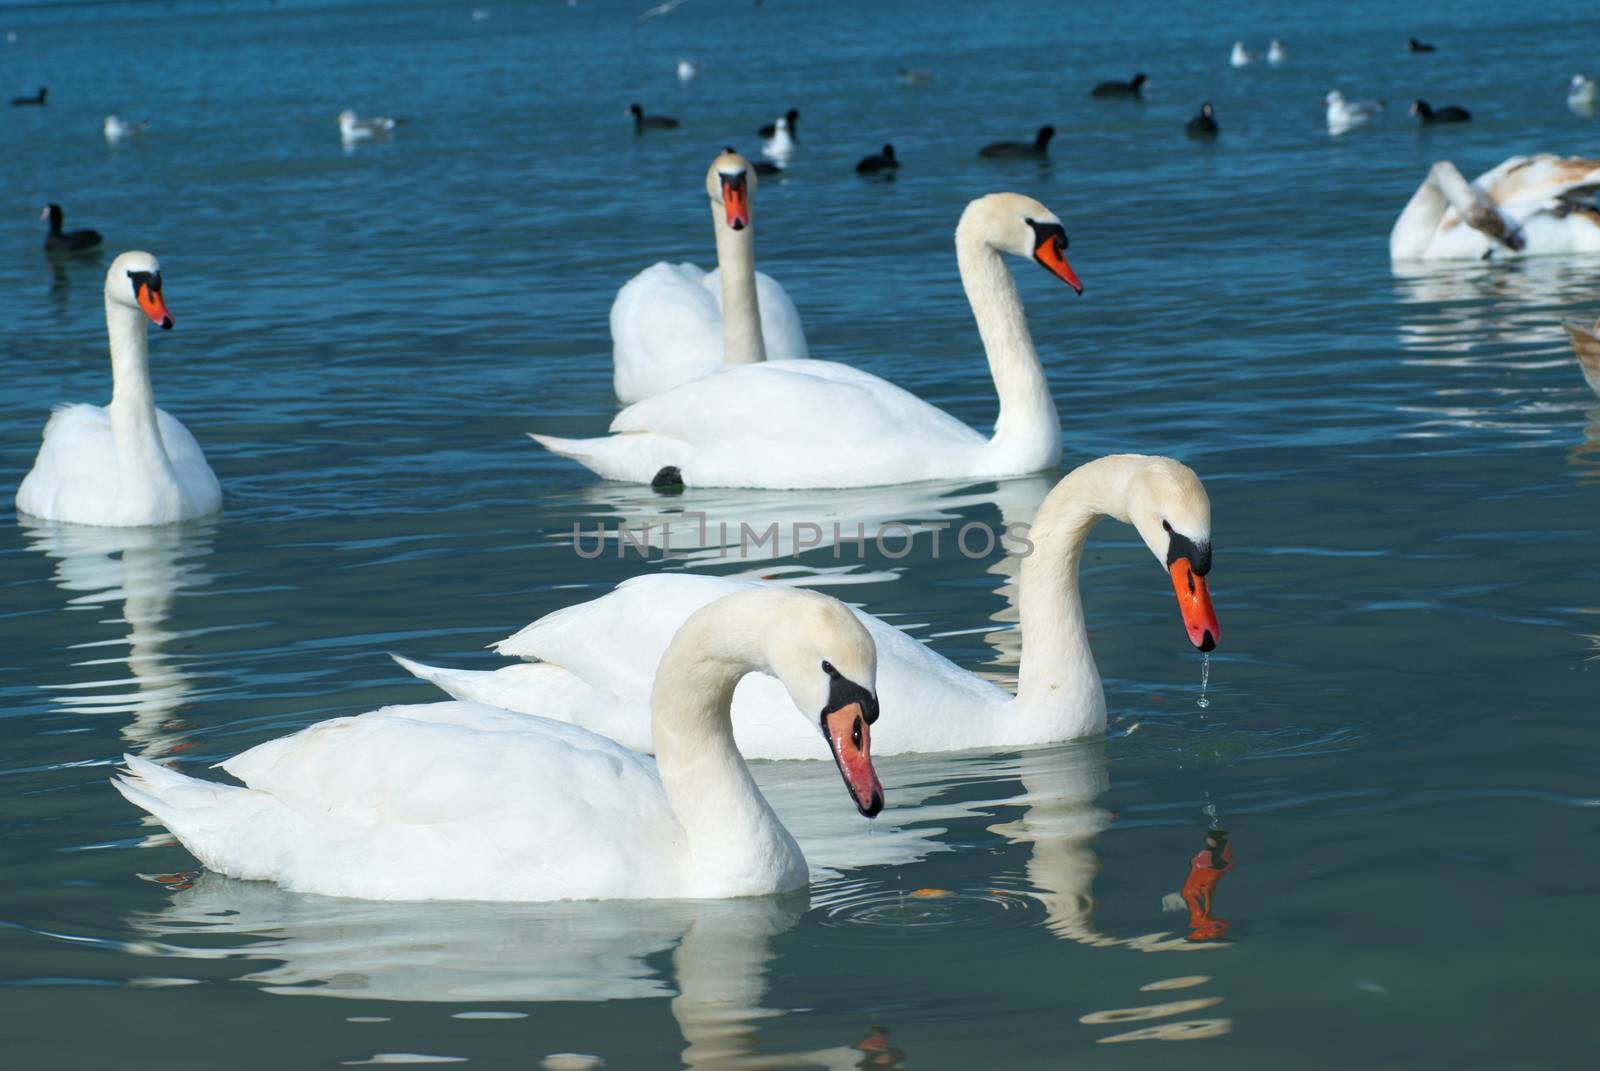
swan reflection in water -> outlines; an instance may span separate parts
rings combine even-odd
[[[790,492],[740,489],[692,488],[680,496],[666,497],[632,484],[600,483],[585,489],[580,500],[591,515],[555,532],[555,539],[587,557],[603,556],[643,560],[645,549],[669,554],[689,568],[752,566],[796,557],[801,553],[827,555],[846,565],[877,555],[876,542],[892,560],[911,542],[914,555],[930,554],[937,537],[942,557],[956,557],[959,528],[979,517],[984,506],[998,507],[1002,521],[993,531],[996,547],[1007,524],[1029,521],[1055,481],[1047,475],[995,482],[929,483],[829,491],[825,496],[797,496]],[[974,531],[965,542],[974,552],[983,548],[988,538]],[[934,532],[922,526],[943,524],[950,528]]]
[[[245,882],[204,872],[158,912],[132,916],[132,927],[163,942],[154,946],[153,954],[193,959],[274,962],[239,977],[271,993],[290,996],[447,1003],[610,1001],[670,997],[670,1007],[684,1041],[683,1063],[700,1071],[754,1071],[782,1067],[900,1068],[884,1028],[866,1022],[848,1043],[800,1052],[762,1054],[760,1024],[782,1013],[763,1008],[773,938],[793,928],[808,908],[805,894],[710,901],[615,901],[543,903],[375,902],[291,893],[267,882]],[[672,977],[664,977],[649,961],[671,948]]]
[[[167,629],[176,596],[210,582],[202,566],[210,552],[216,524],[131,528],[105,528],[48,522],[18,517],[28,548],[54,560],[53,582],[70,596],[66,605],[73,610],[97,611],[120,604],[121,616],[95,622],[117,626],[117,638],[86,638],[69,648],[83,659],[73,664],[95,678],[51,687],[57,707],[77,715],[133,715],[120,731],[130,750],[146,757],[159,757],[181,747],[182,725],[173,716],[193,692],[193,683],[168,647],[189,635]]]

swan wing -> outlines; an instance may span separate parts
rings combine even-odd
[[[163,410],[157,409],[158,428],[174,472],[185,495],[201,513],[213,512],[221,507],[221,492],[219,483],[194,436],[180,421]]]
[[[46,424],[36,461],[19,488],[15,502],[20,511],[39,518],[71,520],[75,514],[75,504],[101,504],[116,501],[116,454],[109,413],[102,407],[85,404],[73,404],[56,407]]]
[[[575,721],[638,750],[650,750],[650,695],[657,666],[670,640],[692,613],[726,594],[762,585],[761,581],[703,575],[653,574],[627,580],[605,596],[548,614],[495,646],[500,653],[538,663],[513,665],[462,683],[460,671],[449,671],[451,683],[438,682],[453,694],[496,700],[512,709]],[[875,730],[875,754],[947,750],[981,745],[995,708],[1011,699],[1007,692],[962,669],[889,623],[858,609],[854,613],[872,635],[878,652],[878,688],[884,714]],[[735,738],[743,755],[756,759],[827,759],[829,754],[811,715],[799,713],[780,684],[772,678],[752,673],[737,685],[733,708]],[[605,696],[605,702],[573,700],[575,682]],[[475,691],[457,691],[464,683]]]
[[[609,314],[613,343],[614,383],[618,398],[625,402],[639,401],[709,373],[722,365],[723,353],[720,294],[712,295],[705,286],[706,273],[692,264],[669,264],[662,261],[639,273],[619,290]]]
[[[1519,209],[1530,210],[1556,200],[1590,200],[1600,184],[1600,159],[1556,156],[1550,153],[1527,157],[1512,157],[1475,180],[1474,185],[1487,192],[1499,205],[1515,212]]]
[[[399,706],[322,723],[251,749],[222,765],[247,786],[242,789],[193,779],[133,757],[118,789],[153,813],[207,866],[235,877],[275,880],[291,890],[376,899],[554,900],[669,895],[679,876],[673,863],[682,840],[651,760],[577,727],[471,704],[449,702],[422,706]]]

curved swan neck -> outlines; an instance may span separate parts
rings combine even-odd
[[[965,292],[974,314],[1000,401],[992,444],[1043,451],[1046,456],[1043,466],[1056,463],[1060,453],[1060,426],[1056,408],[1029,332],[1025,312],[1013,278],[997,250],[987,241],[980,226],[964,218],[956,233],[958,263]]]
[[[753,212],[751,224],[736,232],[727,225],[723,207],[713,202],[712,210],[722,297],[722,314],[724,349],[723,361],[727,365],[763,362],[766,358],[757,290],[754,256]]]
[[[1079,588],[1079,568],[1084,545],[1091,529],[1105,515],[1127,520],[1124,502],[1133,473],[1146,459],[1137,455],[1113,455],[1084,464],[1064,478],[1045,498],[1028,533],[1033,549],[1022,561],[1018,586],[1019,622],[1023,637],[1016,702],[1018,716],[1053,723],[1072,718],[1074,731],[1065,735],[1082,735],[1103,729],[1105,716],[1103,691],[1086,632]]]
[[[658,667],[651,697],[653,743],[661,780],[669,802],[686,835],[695,871],[736,883],[739,875],[780,854],[799,858],[799,850],[757,788],[735,744],[731,720],[732,697],[739,680],[749,672],[767,668],[760,646],[767,601],[752,594],[729,596],[694,613],[672,639]]]

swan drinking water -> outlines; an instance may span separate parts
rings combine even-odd
[[[255,747],[221,765],[245,787],[195,779],[133,756],[114,785],[132,802],[155,815],[209,868],[234,877],[275,881],[293,891],[374,899],[527,900],[754,897],[801,888],[810,880],[805,857],[757,788],[735,745],[730,709],[735,687],[752,670],[775,675],[803,717],[812,743],[821,732],[859,812],[871,818],[883,808],[883,794],[870,755],[871,725],[877,720],[876,655],[870,634],[840,602],[814,592],[767,588],[731,594],[689,614],[668,644],[655,673],[651,700],[654,761],[580,727],[462,702],[396,707],[329,721]]]
[[[1088,641],[1078,587],[1078,567],[1089,531],[1105,515],[1130,523],[1169,574],[1189,641],[1206,652],[1221,638],[1206,579],[1211,561],[1209,498],[1195,473],[1164,456],[1115,455],[1088,462],[1063,478],[1043,501],[1028,534],[1034,549],[1020,561],[1019,624],[1023,644],[1016,696],[968,672],[878,618],[858,612],[877,648],[879,689],[897,715],[879,727],[873,746],[881,754],[1026,747],[1097,734],[1104,730],[1106,709],[1101,682]],[[651,673],[660,653],[690,614],[730,592],[774,589],[755,581],[703,575],[657,573],[627,581],[604,597],[548,614],[496,646],[501,653],[526,660],[491,672],[433,668],[399,658],[401,665],[456,697],[572,722],[642,751],[651,747]],[[770,680],[750,678],[734,693],[734,732],[743,755],[769,759],[818,759],[820,752],[783,690]]]
[[[150,253],[134,251],[116,257],[107,272],[104,295],[112,370],[112,399],[106,407],[78,404],[60,407],[50,416],[36,461],[16,493],[17,510],[41,519],[102,526],[133,526],[167,524],[207,515],[221,508],[221,488],[193,436],[178,420],[154,405],[149,368],[148,323],[170,329],[174,323],[165,303],[160,263]]]
[[[705,181],[713,222],[719,268],[710,275],[691,264],[658,263],[635,276],[619,290],[610,312],[616,396],[625,403],[636,402],[699,378],[723,366],[761,362],[768,358],[803,359],[809,354],[798,311],[780,284],[754,268],[754,210],[758,181],[746,158],[727,149],[712,162]]]
[[[1537,255],[1600,252],[1600,215],[1593,198],[1600,185],[1600,160],[1539,154],[1512,157],[1469,183],[1450,161],[1436,162],[1391,229],[1390,246],[1392,260],[1435,260],[1504,258]]]
[[[1015,283],[1000,254],[1029,258],[1080,293],[1082,286],[1066,259],[1067,236],[1059,219],[1039,202],[1019,194],[1005,193],[982,196],[966,206],[955,236],[962,280],[983,341],[1001,405],[993,436],[988,438],[897,386],[848,365],[816,360],[778,360],[725,368],[624,409],[612,422],[610,438],[571,439],[535,434],[536,442],[606,478],[641,483],[784,489],[861,487],[939,479],[988,479],[1023,475],[1056,465],[1061,453],[1059,418],[1030,335]]]

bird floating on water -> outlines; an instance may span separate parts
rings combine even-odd
[[[1049,124],[1039,128],[1035,138],[1032,142],[1005,141],[992,143],[982,148],[978,155],[985,158],[1045,158],[1048,154],[1048,146],[1055,134],[1055,128]]]
[[[1408,51],[1412,53],[1431,53],[1437,51],[1433,45],[1425,43],[1414,37],[1408,38]]]
[[[1230,54],[1230,64],[1234,67],[1249,66],[1261,58],[1259,53],[1252,53],[1248,51],[1242,41],[1235,41]]]
[[[660,130],[677,128],[680,124],[676,118],[660,115],[646,115],[638,102],[630,105],[628,111],[634,121],[636,134],[642,134],[648,130]]]
[[[56,252],[72,252],[86,250],[99,245],[103,239],[98,231],[87,229],[63,232],[64,213],[59,204],[49,203],[42,212],[40,218],[48,222],[49,228],[44,244],[45,250]]]
[[[1423,100],[1417,98],[1410,107],[1409,114],[1419,118],[1423,126],[1467,122],[1471,120],[1471,113],[1462,107],[1451,105],[1435,109]]]
[[[886,143],[882,147],[880,153],[864,157],[857,164],[855,170],[861,174],[873,174],[883,172],[891,174],[901,166],[896,156],[894,146]]]
[[[676,64],[676,73],[678,80],[682,83],[687,83],[699,77],[703,66],[699,63],[686,58],[680,58]]]
[[[1596,82],[1580,74],[1575,74],[1569,84],[1566,102],[1570,109],[1579,115],[1591,115],[1595,112],[1597,93]]]
[[[800,112],[792,107],[785,115],[762,127],[758,133],[764,139],[761,151],[763,156],[780,164],[787,163],[797,147],[798,135],[797,126]]]
[[[1383,101],[1350,102],[1345,100],[1341,92],[1334,89],[1327,94],[1324,101],[1327,111],[1327,123],[1330,134],[1337,135],[1364,124],[1386,107]]]
[[[352,110],[347,109],[339,114],[337,118],[342,140],[347,144],[358,141],[387,137],[402,121],[391,117],[360,117]]]
[[[1126,82],[1112,80],[1099,83],[1091,91],[1091,96],[1097,98],[1127,98],[1142,99],[1142,89],[1148,80],[1146,74],[1138,73],[1130,80]]]
[[[1269,45],[1266,56],[1268,63],[1273,64],[1281,64],[1286,58],[1286,48],[1279,39],[1273,38]]]
[[[114,115],[106,115],[103,122],[103,135],[108,142],[115,143],[137,136],[147,129],[150,124],[149,120],[135,121],[124,120]]]
[[[11,98],[10,105],[14,107],[23,106],[42,106],[46,104],[48,91],[47,87],[41,86],[35,96],[27,97],[22,96]]]
[[[1214,109],[1211,102],[1204,102],[1199,113],[1188,121],[1186,125],[1186,135],[1191,138],[1214,138],[1219,132],[1219,127],[1214,118]]]

